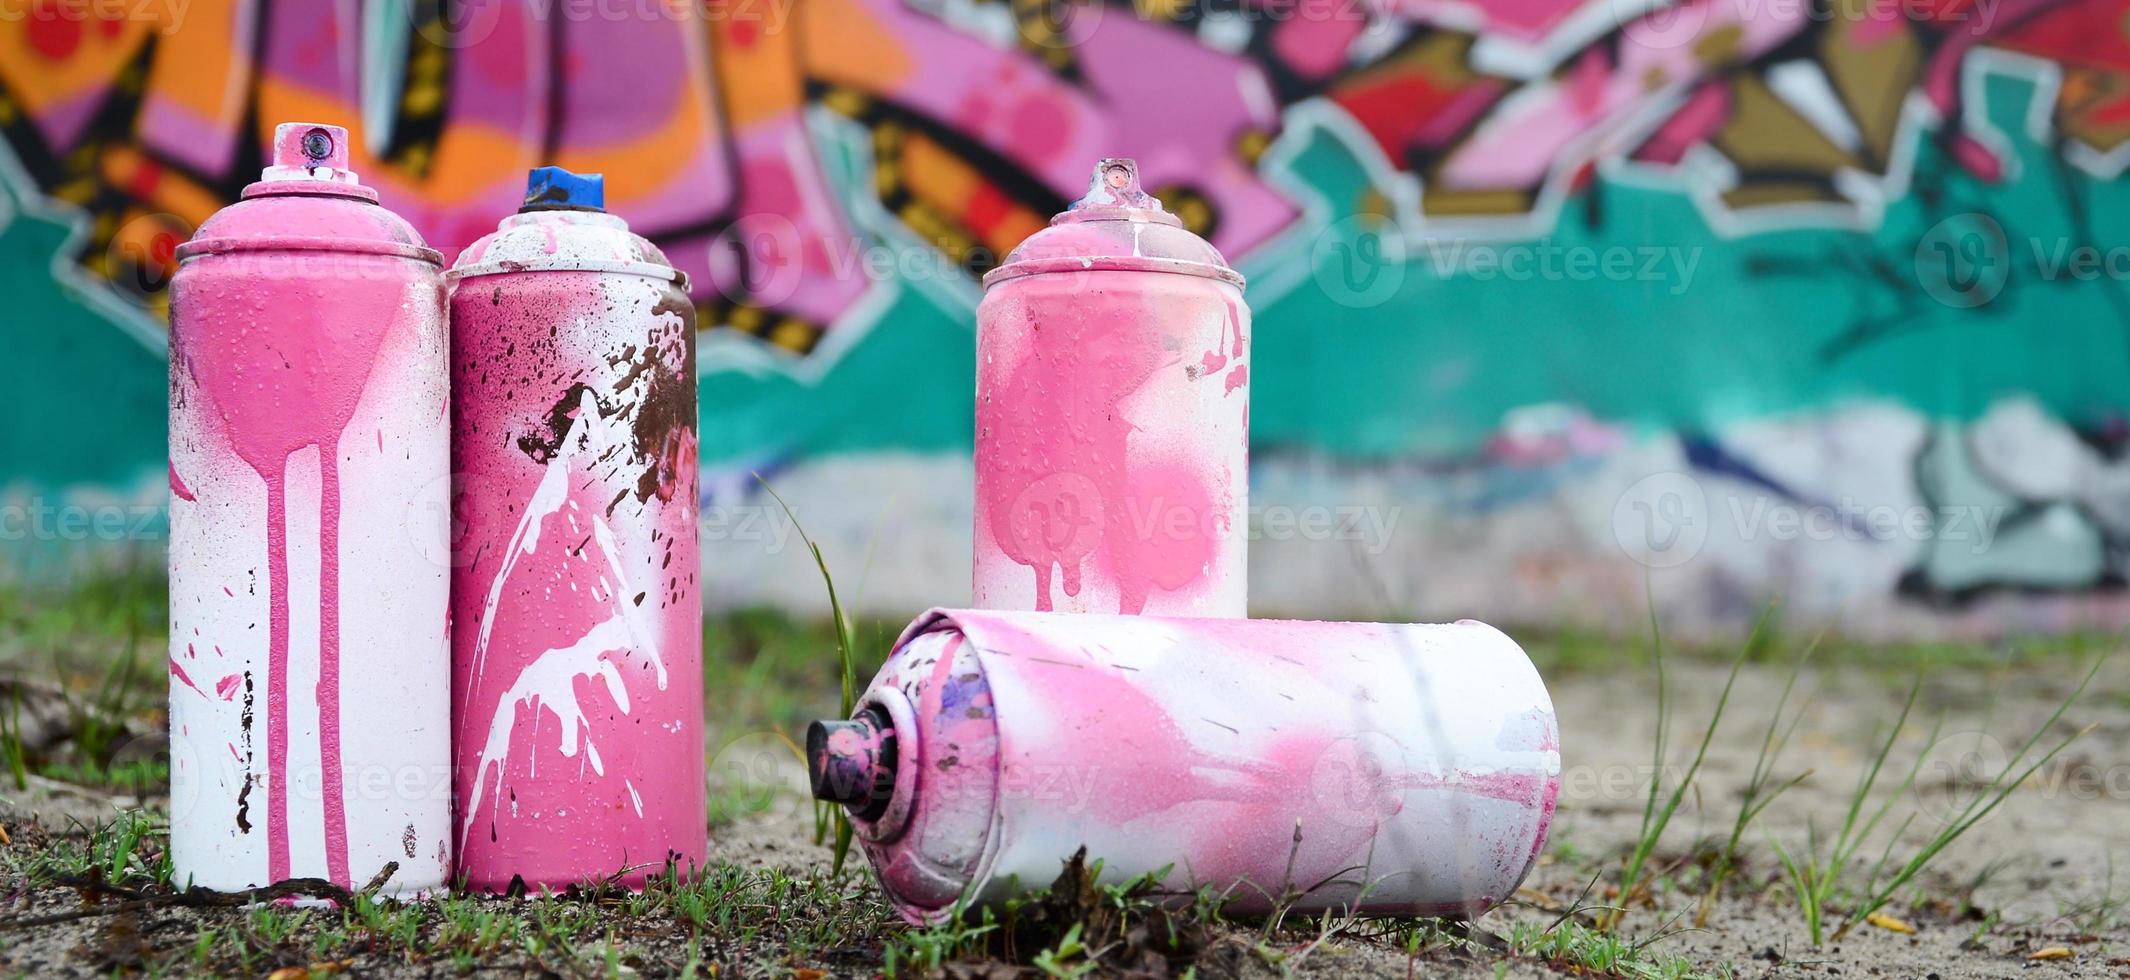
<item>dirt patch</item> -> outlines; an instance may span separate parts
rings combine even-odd
[[[1586,906],[1603,904],[1643,820],[1656,726],[1652,679],[1645,669],[1578,670],[1551,678],[1563,730],[1564,782],[1552,840],[1518,901],[1467,928],[1329,919],[1264,923],[1098,916],[1093,892],[1053,900],[1013,935],[1013,950],[947,929],[912,930],[894,919],[854,853],[845,876],[832,879],[806,803],[785,799],[713,829],[712,873],[699,885],[644,897],[602,892],[520,900],[463,898],[402,908],[249,910],[124,903],[155,888],[102,870],[57,880],[49,855],[86,846],[79,823],[111,818],[115,803],[47,780],[1,801],[0,974],[96,977],[145,969],[177,974],[263,975],[286,967],[374,976],[457,976],[471,972],[561,976],[868,975],[1037,976],[1039,953],[1065,973],[1092,960],[1060,943],[1076,921],[1081,937],[1130,952],[1089,972],[1214,976],[1828,976],[1973,978],[2126,975],[2130,957],[2130,658],[2108,668],[2052,732],[2090,731],[1942,854],[1871,923],[1815,947],[1771,841],[1795,852],[1840,826],[1854,787],[1907,692],[1907,674],[1853,663],[1808,672],[1799,685],[1811,694],[1778,776],[1806,775],[1745,834],[1740,867],[1700,928],[1693,924],[1708,877],[1708,846],[1727,837],[1787,672],[1782,666],[1747,666],[1697,784],[1655,852],[1653,887],[1633,904],[1615,938],[1594,933]],[[1916,777],[1860,852],[1859,877],[1885,852],[1902,862],[1938,820],[1956,811],[2072,691],[2080,671],[2061,657],[1990,670],[1942,669],[1931,676],[1887,763],[1886,790],[1921,757]],[[1711,711],[1726,668],[1700,661],[1675,665],[1671,765],[1685,764]],[[119,871],[146,875],[156,846],[152,835]],[[97,914],[25,928],[14,923],[87,909]]]

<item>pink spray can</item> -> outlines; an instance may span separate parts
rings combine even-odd
[[[451,270],[454,498],[453,722],[460,872],[475,889],[552,888],[615,878],[633,888],[671,861],[684,871],[702,864],[707,850],[697,524],[697,416],[694,309],[684,279],[657,248],[604,209],[602,178],[543,167],[532,172],[524,206],[464,252]]]
[[[348,169],[348,135],[340,127],[298,123],[277,126],[271,167],[178,249],[170,316],[170,700],[173,857],[177,879],[217,890],[240,890],[294,877],[320,877],[360,887],[391,861],[400,865],[384,889],[404,896],[445,883],[451,866],[448,725],[447,567],[442,523],[411,521],[422,497],[448,481],[446,345],[440,256]]]
[[[1110,158],[1098,164],[1088,194],[1023,243],[984,277],[986,292],[978,312],[973,591],[975,605],[993,609],[1237,617],[1246,615],[1247,468],[1249,311],[1242,298],[1243,280],[1212,245],[1188,231],[1140,186],[1134,161]]]
[[[1207,885],[1231,895],[1239,912],[1263,912],[1283,894],[1301,893],[1296,910],[1351,909],[1369,914],[1476,916],[1510,896],[1536,861],[1554,810],[1561,770],[1555,715],[1540,677],[1516,642],[1485,624],[1402,625],[934,610],[907,629],[848,722],[815,722],[807,736],[814,795],[844,804],[885,893],[909,921],[934,922],[951,915],[957,902],[991,903],[1054,880],[1062,862],[1083,846],[1110,882],[1170,868],[1164,885],[1183,891]]]

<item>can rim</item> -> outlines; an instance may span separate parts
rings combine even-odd
[[[916,785],[923,779],[919,762],[918,728],[914,708],[902,692],[892,687],[877,691],[868,691],[853,708],[852,718],[868,708],[877,707],[888,715],[892,727],[897,733],[897,776],[886,810],[878,817],[868,821],[852,817],[851,822],[860,837],[875,844],[889,844],[899,839],[908,828],[908,823],[915,805]]]
[[[203,255],[253,251],[322,251],[386,255],[413,259],[441,266],[444,259],[438,250],[426,246],[378,239],[342,238],[319,236],[264,236],[260,237],[236,237],[196,238],[178,245],[174,256],[181,261]]]
[[[1112,271],[1138,271],[1187,275],[1218,280],[1242,289],[1246,286],[1245,277],[1233,268],[1185,259],[1132,256],[1089,256],[1051,257],[1021,260],[993,268],[982,276],[982,283],[986,288],[1010,279],[1036,275],[1070,273],[1099,270]]]
[[[655,280],[673,282],[684,292],[690,288],[689,276],[676,268],[643,261],[625,262],[606,259],[587,259],[583,260],[512,261],[484,262],[466,266],[455,266],[445,271],[444,276],[449,281],[533,271],[568,271],[631,275]]]

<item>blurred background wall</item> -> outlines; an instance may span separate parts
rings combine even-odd
[[[651,0],[18,0],[0,6],[0,545],[10,577],[52,577],[113,551],[156,548],[166,483],[164,298],[175,243],[252,179],[275,121],[336,121],[360,133],[356,167],[449,258],[516,206],[526,167],[546,163],[608,174],[609,203],[691,275],[700,312],[706,594],[712,606],[826,607],[809,559],[749,474],[759,472],[785,494],[865,608],[893,613],[967,601],[975,276],[1081,191],[1096,157],[1134,155],[1165,201],[1249,276],[1254,329],[1252,588],[1258,613],[1634,627],[1646,582],[1676,630],[1731,632],[1779,596],[1787,618],[1881,638],[2130,626],[2130,416],[2130,0],[1513,0],[1136,0],[728,0],[699,6]]]

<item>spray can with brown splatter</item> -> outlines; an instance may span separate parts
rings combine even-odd
[[[443,523],[413,521],[425,494],[448,485],[446,343],[441,258],[351,170],[349,133],[337,126],[293,122],[276,127],[270,167],[176,251],[180,263],[171,287],[169,626],[172,854],[177,881],[229,892],[305,876],[359,888],[392,862],[399,866],[383,887],[391,894],[412,895],[441,887],[449,876],[447,568]]]
[[[1097,165],[1088,194],[1027,239],[983,279],[987,291],[978,310],[973,593],[976,606],[993,609],[1239,617],[1246,614],[1247,454],[1250,319],[1239,272],[1141,188],[1134,161],[1108,158]]]
[[[636,887],[671,861],[684,870],[702,863],[707,848],[697,524],[698,482],[694,312],[683,277],[657,248],[604,210],[602,177],[543,167],[532,172],[523,208],[465,251],[450,272],[453,463],[453,730],[459,869],[474,889],[560,888],[598,878]]]

